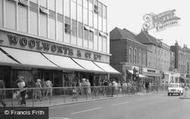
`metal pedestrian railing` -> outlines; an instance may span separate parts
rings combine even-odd
[[[10,106],[14,107],[19,106],[26,106],[30,107],[43,106],[48,106],[64,104],[69,103],[80,102],[105,98],[121,96],[130,95],[142,94],[153,93],[163,92],[167,90],[167,86],[152,86],[148,88],[131,86],[116,86],[118,87],[112,86],[85,86],[81,87],[62,87],[42,88],[27,88],[23,89],[15,88],[10,88],[0,89],[0,99],[4,101],[6,105],[10,107]],[[26,104],[21,105],[21,101],[23,101],[23,98],[26,100]],[[25,97],[23,97],[23,93],[21,97],[21,91],[25,91],[24,96]]]

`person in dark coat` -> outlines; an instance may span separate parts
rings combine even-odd
[[[23,75],[22,77],[21,75],[17,80],[16,82],[19,89],[21,99],[20,104],[25,106],[26,104],[26,85],[24,79]]]
[[[3,101],[5,90],[3,90],[5,87],[4,81],[2,80],[0,80],[0,102],[3,106],[4,108],[6,105],[4,101]]]

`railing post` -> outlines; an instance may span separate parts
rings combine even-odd
[[[13,106],[13,99],[14,89],[11,89],[11,96],[12,94],[11,102],[12,108]]]
[[[34,90],[36,89],[32,88],[31,87],[32,95],[32,107],[34,107],[34,93],[35,91]]]

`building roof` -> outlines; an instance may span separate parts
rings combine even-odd
[[[136,39],[140,42],[144,44],[150,44],[158,46],[161,46],[161,42],[162,44],[161,40],[156,38],[152,36],[146,31],[141,31],[136,37]]]
[[[126,29],[121,29],[117,27],[113,29],[110,33],[110,39],[128,39],[133,40],[138,42],[140,41],[136,40],[135,36],[136,38],[136,35],[130,31]]]

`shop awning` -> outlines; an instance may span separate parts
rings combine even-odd
[[[9,57],[4,53],[1,51],[0,52],[0,64],[4,65],[3,64],[5,65],[10,64],[18,64],[18,63]]]
[[[11,48],[3,47],[1,47],[4,51],[14,58],[22,64],[22,65],[27,66],[35,67],[44,68],[59,68],[54,64],[52,63],[41,54],[42,53],[36,52],[23,50]]]
[[[47,57],[47,58],[58,66],[64,69],[80,70],[84,70],[85,69],[81,67],[72,60],[71,58],[62,56],[47,54],[43,53],[44,56]]]
[[[93,71],[98,72],[102,72],[103,73],[104,72],[105,74],[105,71],[97,66],[91,61],[79,59],[72,58],[75,62],[81,66],[88,71],[90,71],[95,72]]]
[[[111,66],[110,65],[106,63],[94,62],[94,63],[108,73],[120,74],[120,72],[119,72]]]

